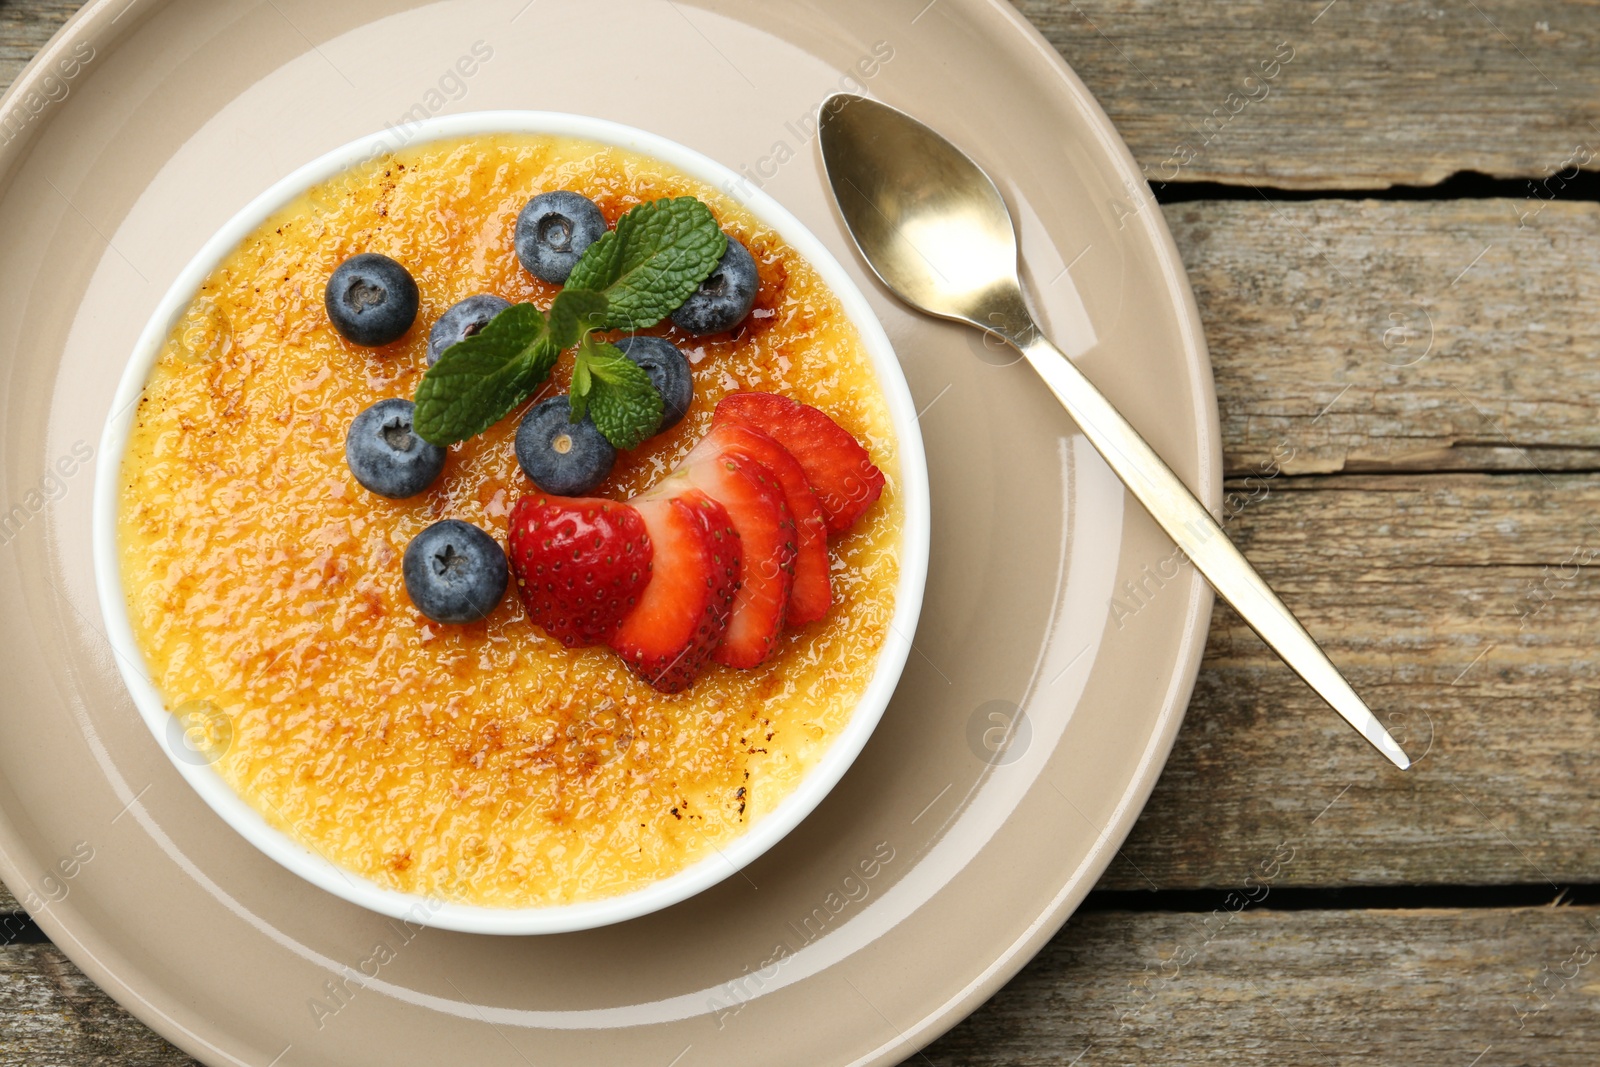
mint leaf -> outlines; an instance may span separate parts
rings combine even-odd
[[[659,428],[663,414],[663,401],[645,371],[612,345],[586,339],[576,356],[571,393],[572,419],[578,422],[586,413],[606,438],[620,451],[635,448]]]
[[[414,432],[427,441],[442,446],[462,441],[488,429],[540,386],[549,374],[562,348],[552,340],[549,323],[536,306],[525,303],[511,306],[491,320],[481,331],[448,348],[426,373],[415,394]]]
[[[637,330],[653,325],[678,308],[715,269],[726,248],[726,238],[706,204],[691,196],[640,203],[622,216],[614,229],[588,247],[568,278],[567,288],[593,290],[606,296],[607,306],[598,328]]]
[[[598,328],[598,323],[604,318],[609,302],[603,293],[569,286],[557,294],[548,314],[548,330],[551,343],[560,351],[576,345],[588,329]]]

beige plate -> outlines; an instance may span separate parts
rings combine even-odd
[[[1217,419],[1203,340],[1178,256],[1126,150],[1082,85],[1004,0],[733,2],[486,0],[101,0],[91,3],[18,81],[0,114],[0,503],[0,607],[7,617],[0,741],[0,872],[59,945],[122,1004],[207,1063],[266,1065],[613,1063],[635,1065],[894,1063],[956,1021],[1018,969],[1086,894],[1135,819],[1167,755],[1196,673],[1211,596],[1117,484],[1026,366],[968,329],[912,316],[868,278],[827,200],[809,114],[830,90],[857,85],[926,119],[997,175],[1021,225],[1028,281],[1050,331],[1208,502],[1220,499]],[[586,113],[653,130],[751,174],[820,236],[855,275],[885,323],[923,412],[933,496],[933,552],[923,619],[900,691],[855,767],[811,818],[740,877],[655,916],[580,934],[500,939],[405,928],[327,895],[275,865],[214,816],[172,768],[132,707],[101,632],[88,541],[92,447],[135,338],[170,281],[212,232],[274,179],[326,150],[406,117],[502,107]]]

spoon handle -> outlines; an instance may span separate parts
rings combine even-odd
[[[1018,347],[1119,478],[1215,588],[1278,655],[1367,740],[1402,770],[1410,767],[1407,756],[1310,635],[1225,534],[1220,525],[1129,422],[1058,348],[1034,330],[1032,339]]]

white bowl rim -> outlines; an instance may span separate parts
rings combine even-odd
[[[911,392],[884,329],[855,282],[829,251],[795,216],[747,179],[698,152],[660,136],[607,120],[559,112],[500,110],[441,116],[363,136],[302,166],[254,198],[207,241],[175,279],[141,333],[118,386],[102,438],[93,500],[92,545],[99,601],[118,668],[146,725],[179,773],[227,824],[278,864],[333,895],[377,913],[424,926],[471,933],[522,935],[579,931],[633,919],[683,901],[734,874],[771,848],[814,810],[848,770],[880,720],[903,671],[922,607],[929,551],[930,519],[926,458]],[[777,807],[726,846],[673,875],[611,898],[550,907],[502,908],[456,903],[384,888],[325,859],[267,823],[209,764],[185,762],[166,739],[173,717],[145,671],[143,655],[134,639],[121,580],[117,530],[120,471],[140,395],[167,336],[208,275],[263,222],[309,189],[359,165],[410,146],[447,139],[519,132],[567,137],[625,149],[656,159],[716,188],[775,230],[828,284],[857,330],[881,384],[897,437],[903,522],[895,610],[871,680],[850,719],[818,763]]]

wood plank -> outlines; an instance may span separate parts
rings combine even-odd
[[[1213,355],[1229,471],[1254,471],[1280,448],[1294,449],[1289,471],[1494,469],[1599,470],[1600,321],[1574,310],[1600,305],[1600,265],[1590,253],[1600,235],[1600,210],[1589,204],[1530,199],[1420,202],[1246,200],[1168,205],[1164,210],[1193,281]],[[0,7],[0,83],[71,11],[71,0],[28,0]],[[1138,40],[1190,36],[1186,19],[1225,26],[1212,7],[1111,5]],[[1047,28],[1082,22],[1070,0],[1022,5]],[[1245,26],[1277,25],[1279,6],[1242,4]],[[1411,18],[1405,5],[1338,5],[1361,10],[1361,19]],[[1351,146],[1298,119],[1290,125],[1346,154]],[[1487,137],[1478,129],[1453,151],[1476,145],[1520,144],[1525,138]],[[1600,7],[1567,5],[1561,17],[1600,20]],[[1174,52],[1214,58],[1216,51],[1187,42]],[[1409,23],[1374,25],[1372,32],[1394,36]],[[1392,97],[1394,119],[1415,115]],[[1128,95],[1114,86],[1101,99],[1122,102]],[[1190,75],[1173,76],[1184,85],[1205,84]],[[1398,48],[1412,48],[1413,39],[1400,34]]]
[[[1600,804],[1600,515],[1600,476],[1476,475],[1269,478],[1233,487],[1231,534],[1419,761],[1410,773],[1391,770],[1275,658],[1230,609],[1218,607],[1189,715],[1157,788],[1101,888],[1236,887],[1281,840],[1303,846],[1283,881],[1293,885],[1600,883],[1600,840],[1593,831]],[[1124,594],[1124,626],[1137,627],[1139,602]],[[1146,598],[1162,593],[1148,580]]]
[[[1288,473],[1415,470],[1600,470],[1600,321],[1591,311],[1600,305],[1600,204],[1549,203],[1521,224],[1518,215],[1535,207],[1508,200],[1401,202],[1327,200],[1271,203],[1259,200],[1185,203],[1163,208],[1194,286],[1213,361],[1227,468],[1234,473],[1258,472],[1279,454]]]
[[[1299,188],[1382,188],[1392,184],[1431,184],[1465,168],[1497,176],[1541,178],[1563,169],[1579,144],[1600,156],[1600,66],[1592,61],[1600,33],[1600,7],[1571,0],[1532,7],[1514,0],[1483,0],[1447,5],[1413,1],[1377,4],[1335,0],[1230,0],[1226,3],[1174,4],[1151,0],[1012,0],[1072,65],[1114,121],[1150,180],[1208,180]]]
[[[114,1064],[120,1067],[186,1067],[194,1062],[144,1026],[101,991],[51,944],[13,944],[0,950],[0,1067],[92,1067]]]
[[[1600,926],[1595,908],[1549,908],[1460,910],[1165,913],[1094,913],[1077,916],[1023,972],[985,1006],[910,1064],[1025,1067],[1094,1067],[1107,1064],[1218,1065],[1274,1063],[1329,1064],[1430,1064],[1487,1067],[1537,1063],[1545,1067],[1590,1067],[1600,1044]]]
[[[995,998],[909,1064],[1064,1067],[1068,1064],[1254,1065],[1270,1055],[1276,1062],[1477,1064],[1482,1067],[1535,1062],[1548,1067],[1590,1067],[1599,1034],[1600,909],[1579,907],[1343,912],[1270,910],[1270,884],[1264,883],[1268,908],[1236,912],[1225,905],[1210,913],[1081,913]],[[192,1062],[120,1010],[50,945],[24,945],[0,949],[0,1067],[119,1065],[169,1067]]]
[[[1285,885],[1600,883],[1600,840],[1593,831],[1600,805],[1600,535],[1600,475],[1460,475],[1281,477],[1233,484],[1231,533],[1420,760],[1409,774],[1390,771],[1270,653],[1230,610],[1218,608],[1189,716],[1150,803],[1100,887],[1113,889],[1236,887],[1281,840],[1306,845],[1282,879]],[[1124,626],[1137,627],[1139,602],[1123,593]]]
[[[1381,188],[1395,183],[1432,184],[1464,168],[1506,177],[1541,179],[1566,169],[1580,147],[1600,156],[1600,66],[1591,61],[1600,33],[1600,7],[1571,0],[1530,9],[1516,0],[1491,0],[1443,7],[1415,1],[1394,4],[1310,3],[1293,0],[1241,0],[1199,5],[1175,5],[1154,0],[1013,0],[1070,63],[1107,110],[1152,181],[1209,180],[1295,188]],[[0,5],[0,84],[5,84],[79,5],[71,0],[15,0]]]
[[[1282,477],[1236,486],[1230,531],[1421,760],[1409,774],[1388,771],[1227,609],[1217,611],[1195,699],[1170,761],[1140,821],[1100,886],[1118,889],[1236,887],[1281,840],[1303,843],[1284,885],[1593,883],[1600,880],[1600,841],[1592,831],[1600,797],[1600,535],[1583,518],[1600,515],[1600,475],[1534,475]],[[1138,626],[1137,609],[1123,623]]]
[[[33,56],[82,4],[79,0],[4,0],[0,5],[0,92],[5,89]]]

